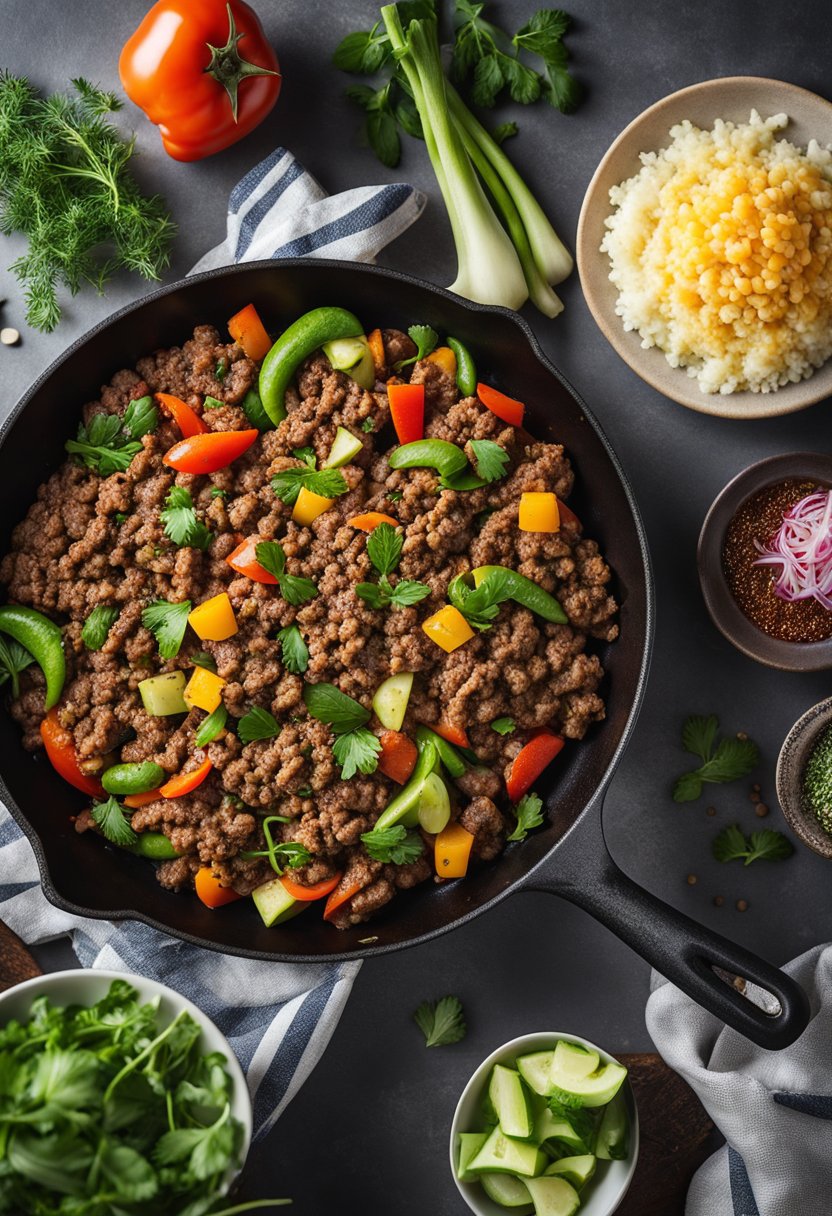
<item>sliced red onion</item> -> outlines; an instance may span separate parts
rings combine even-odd
[[[832,612],[832,490],[818,490],[804,498],[784,514],[780,529],[767,547],[755,540],[755,545],[762,555],[755,563],[761,565],[780,565],[781,569],[774,583],[775,594],[789,602],[805,599],[814,598]]]

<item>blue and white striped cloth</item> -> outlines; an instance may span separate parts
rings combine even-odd
[[[832,943],[815,947],[783,968],[806,990],[813,1018],[800,1039],[782,1051],[766,1051],[727,1027],[654,972],[655,989],[647,1002],[647,1028],[664,1060],[689,1083],[728,1142],[700,1167],[693,1179],[687,1195],[686,1216],[829,1216],[832,1211]]]
[[[37,866],[31,847],[6,809],[0,806],[0,918],[29,945],[69,935],[82,966],[134,972],[159,980],[188,997],[206,1012],[227,1036],[247,1076],[254,1107],[255,1140],[267,1132],[315,1066],[336,1027],[360,964],[320,965],[266,963],[226,956],[185,944],[136,922],[113,923],[70,916],[51,905],[41,891]],[[230,194],[226,241],[203,257],[190,273],[232,263],[270,257],[317,256],[367,262],[419,217],[426,201],[421,193],[407,184],[361,187],[330,197],[288,151],[279,148],[247,174]]]

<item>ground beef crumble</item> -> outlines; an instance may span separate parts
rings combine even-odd
[[[104,478],[70,461],[41,486],[0,567],[9,600],[37,608],[63,625],[68,672],[58,718],[71,731],[81,768],[94,775],[115,761],[153,760],[171,775],[192,762],[202,710],[172,718],[148,716],[137,686],[152,673],[192,669],[191,654],[208,650],[225,685],[228,728],[196,758],[210,757],[214,771],[187,797],[154,800],[132,814],[135,830],[163,832],[182,856],[156,866],[157,880],[171,889],[189,888],[198,868],[209,865],[222,881],[244,895],[273,874],[266,859],[242,856],[264,848],[263,817],[279,813],[278,838],[303,844],[311,860],[292,877],[310,885],[341,874],[343,887],[361,887],[333,919],[339,928],[363,922],[401,890],[434,879],[429,849],[410,865],[383,864],[368,856],[361,842],[398,787],[379,773],[343,781],[332,753],[332,730],[309,716],[302,699],[304,681],[329,681],[368,707],[381,680],[403,670],[417,674],[403,729],[412,735],[417,724],[443,721],[465,728],[481,762],[457,781],[459,822],[474,835],[474,857],[488,862],[500,855],[513,820],[502,793],[504,772],[531,732],[545,725],[574,740],[604,716],[601,662],[587,644],[617,637],[610,571],[597,547],[570,518],[552,535],[517,530],[517,502],[523,491],[552,491],[564,500],[572,489],[573,473],[562,446],[536,442],[508,426],[473,398],[460,399],[455,383],[436,362],[421,360],[411,368],[411,381],[426,386],[426,435],[464,445],[489,438],[509,453],[510,471],[503,479],[469,493],[442,490],[432,469],[390,470],[386,457],[394,442],[385,382],[397,361],[416,353],[406,334],[384,330],[386,367],[372,392],[332,368],[321,353],[307,360],[287,395],[288,417],[232,465],[207,477],[176,474],[161,459],[181,434],[165,413],[127,469]],[[199,326],[182,348],[157,351],[114,377],[82,414],[123,413],[130,401],[158,391],[186,400],[212,431],[250,427],[240,402],[256,383],[258,366],[209,326]],[[549,624],[513,602],[503,606],[495,625],[448,655],[421,630],[420,622],[443,606],[451,577],[485,563],[512,567],[558,596],[570,623]],[[343,471],[350,489],[308,527],[299,527],[269,485],[275,472],[298,465],[294,450],[311,446],[319,463],[325,460],[340,425],[362,439],[362,450]],[[355,596],[355,584],[374,579],[364,535],[346,520],[367,509],[394,515],[405,530],[399,576],[427,583],[432,595],[414,607],[382,613]],[[189,631],[177,657],[165,662],[140,616],[153,599],[198,603],[222,592],[231,598],[240,631],[225,642],[202,642]],[[282,541],[289,571],[313,579],[320,595],[293,608],[271,587],[237,575],[224,559],[248,535]],[[185,486],[214,537],[207,551],[174,546],[158,517],[173,484]],[[28,751],[42,747],[39,728],[44,712],[44,680],[34,665],[21,676],[21,695],[10,704]],[[283,726],[277,738],[242,744],[232,725],[254,705],[269,710]],[[276,633],[296,623],[309,647],[309,666],[304,678],[285,670]],[[101,650],[88,651],[80,636],[85,617],[100,603],[121,610]],[[502,737],[489,724],[507,715],[516,730]],[[87,810],[76,818],[79,832],[95,827]],[[205,410],[206,394],[222,404]]]

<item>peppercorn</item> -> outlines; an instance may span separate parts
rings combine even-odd
[[[696,884],[698,880],[697,876],[694,874],[689,874],[687,877],[687,884],[692,886]]]
[[[720,895],[715,896],[713,901],[715,906],[720,907],[724,906],[724,897]]]
[[[741,912],[744,912],[749,906],[747,900],[741,899],[736,902],[736,909]]]

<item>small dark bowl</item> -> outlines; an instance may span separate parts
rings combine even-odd
[[[758,628],[744,615],[729,589],[722,563],[722,554],[726,530],[732,518],[746,500],[765,487],[792,478],[816,479],[821,484],[832,486],[832,455],[820,453],[792,453],[768,458],[750,466],[731,480],[714,501],[705,518],[698,542],[697,559],[701,589],[711,618],[719,630],[732,644],[749,657],[768,666],[791,671],[812,671],[832,668],[832,637],[819,642],[795,643],[770,637]]]
[[[806,764],[815,745],[823,731],[832,724],[832,697],[808,709],[794,725],[784,741],[778,759],[776,773],[776,785],[778,798],[785,817],[795,834],[813,851],[828,859],[832,859],[832,836],[823,829],[807,806],[803,791],[803,776]]]

